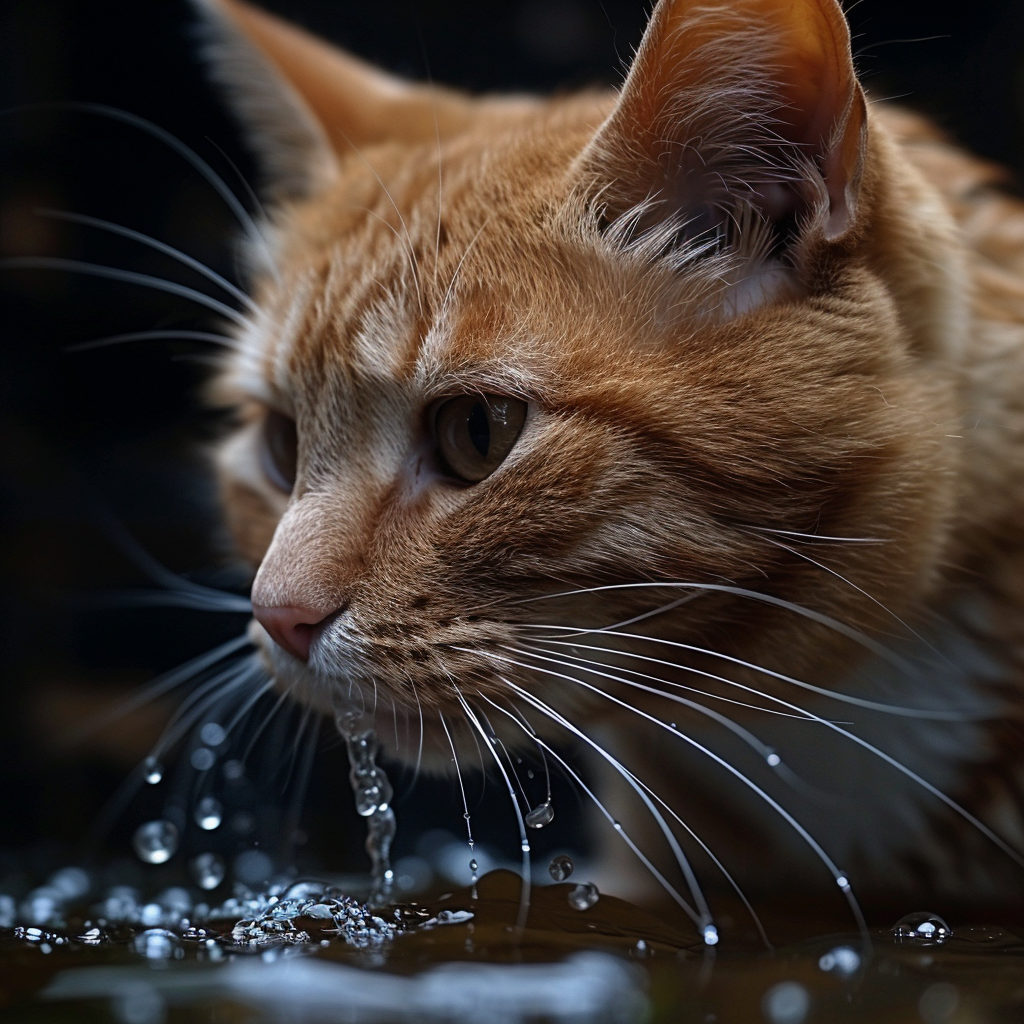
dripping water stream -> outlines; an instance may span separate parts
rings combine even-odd
[[[365,846],[371,862],[371,889],[368,903],[373,907],[384,906],[389,902],[393,883],[393,872],[390,861],[390,850],[396,829],[396,818],[392,805],[393,790],[385,772],[376,763],[379,745],[375,732],[364,714],[345,706],[335,712],[336,725],[346,744],[350,766],[349,779],[353,791],[357,813],[367,820],[367,834]]]

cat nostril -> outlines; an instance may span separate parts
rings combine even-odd
[[[344,609],[337,609],[325,615],[321,611],[295,606],[267,607],[253,604],[253,615],[276,643],[300,661],[307,662],[313,640],[325,625]]]

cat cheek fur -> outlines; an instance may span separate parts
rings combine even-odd
[[[229,403],[285,398],[299,426],[299,476],[289,502],[258,477],[253,429],[226,441],[220,457],[225,507],[241,551],[259,568],[253,599],[265,607],[300,606],[326,619],[305,666],[255,631],[282,685],[325,708],[335,692],[378,693],[404,716],[427,710],[428,754],[444,767],[447,740],[432,712],[459,715],[463,692],[507,702],[512,684],[534,692],[576,722],[601,722],[608,744],[646,760],[640,724],[521,653],[534,627],[595,629],[626,621],[674,651],[637,642],[634,653],[674,659],[666,685],[726,671],[708,648],[730,657],[729,681],[792,700],[784,674],[826,689],[862,683],[876,668],[855,630],[876,635],[945,607],[964,467],[959,430],[970,316],[964,253],[947,207],[906,147],[918,123],[884,107],[868,107],[853,71],[846,24],[835,0],[661,0],[620,94],[478,100],[396,81],[238,0],[201,0],[217,38],[213,59],[274,178],[270,260],[254,279],[261,315],[219,380]],[[473,488],[447,480],[437,466],[425,411],[446,395],[501,393],[530,401],[528,425],[503,466]],[[663,697],[621,689],[630,705],[665,718]],[[654,758],[669,793],[684,786],[683,769]],[[807,556],[797,537],[851,538]],[[700,734],[701,718],[674,707],[672,715]],[[984,746],[973,734],[962,741],[965,760]],[[529,711],[535,726],[565,735]],[[526,735],[506,726],[510,747]]]

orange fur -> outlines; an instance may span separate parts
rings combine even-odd
[[[682,813],[686,808],[742,878],[762,890],[812,883],[784,827],[734,797],[715,766],[701,768],[664,730],[550,671],[573,672],[519,653],[537,635],[527,624],[594,629],[637,617],[689,594],[696,598],[622,630],[662,641],[580,637],[672,662],[674,668],[593,651],[609,673],[629,667],[662,677],[661,693],[680,683],[777,711],[783,699],[834,721],[881,715],[836,703],[706,650],[828,689],[907,706],[962,706],[930,681],[948,671],[907,628],[938,644],[955,635],[987,652],[958,666],[961,689],[1004,720],[1020,704],[1024,571],[1019,524],[1024,502],[1024,285],[1024,207],[994,190],[995,172],[956,150],[912,114],[865,102],[851,66],[847,28],[835,0],[661,0],[621,95],[477,99],[395,81],[237,0],[204,0],[228,58],[218,64],[260,146],[289,177],[268,226],[273,261],[253,281],[261,313],[217,383],[219,399],[249,409],[251,422],[223,447],[224,502],[241,551],[258,569],[253,598],[261,606],[343,610],[305,666],[253,628],[280,682],[326,708],[343,692],[373,693],[411,718],[426,708],[428,757],[443,768],[447,746],[434,712],[463,721],[458,697],[515,703],[540,733],[563,742],[567,734],[514,696],[509,681],[535,694],[608,745]],[[872,780],[835,855],[867,886],[923,884],[936,893],[964,889],[954,850],[970,850],[977,892],[1005,884],[1007,860],[924,792],[874,819],[889,783]],[[498,472],[472,487],[447,480],[433,456],[427,412],[445,395],[510,394],[530,403],[525,430]],[[942,769],[915,761],[1011,841],[1023,832],[1017,763],[996,731],[962,725]],[[298,421],[300,469],[288,498],[259,469],[259,422],[271,407]],[[584,675],[633,707],[703,738],[708,719],[658,694]],[[882,642],[931,667],[872,692]],[[609,852],[609,885],[634,891],[647,877]],[[826,787],[835,734],[806,723],[825,751],[806,765]],[[641,805],[608,785],[608,797],[642,837]],[[523,745],[525,732],[484,703],[505,743]],[[769,715],[707,700],[756,732]],[[709,589],[592,589],[662,581]],[[945,845],[897,834],[900,820],[918,836],[946,835]],[[769,694],[758,699],[709,673]],[[832,812],[809,809],[825,832]]]

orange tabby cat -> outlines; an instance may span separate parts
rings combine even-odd
[[[383,742],[390,755],[416,761],[422,721],[424,761],[441,771],[476,741],[487,756],[526,747],[602,782],[592,799],[609,821],[601,887],[639,897],[663,887],[705,921],[701,891],[730,878],[750,895],[826,889],[841,898],[895,892],[996,902],[1021,891],[1024,838],[1018,725],[1024,644],[1024,207],[992,190],[995,172],[952,148],[915,116],[867,102],[851,62],[848,28],[835,0],[660,0],[621,91],[545,99],[470,96],[401,82],[238,0],[202,0],[212,32],[211,58],[266,164],[273,202],[264,245],[251,250],[258,309],[218,382],[218,398],[239,409],[244,424],[218,451],[225,508],[241,553],[255,566],[253,638],[283,690],[325,710],[347,702],[413,721],[410,747]]]

